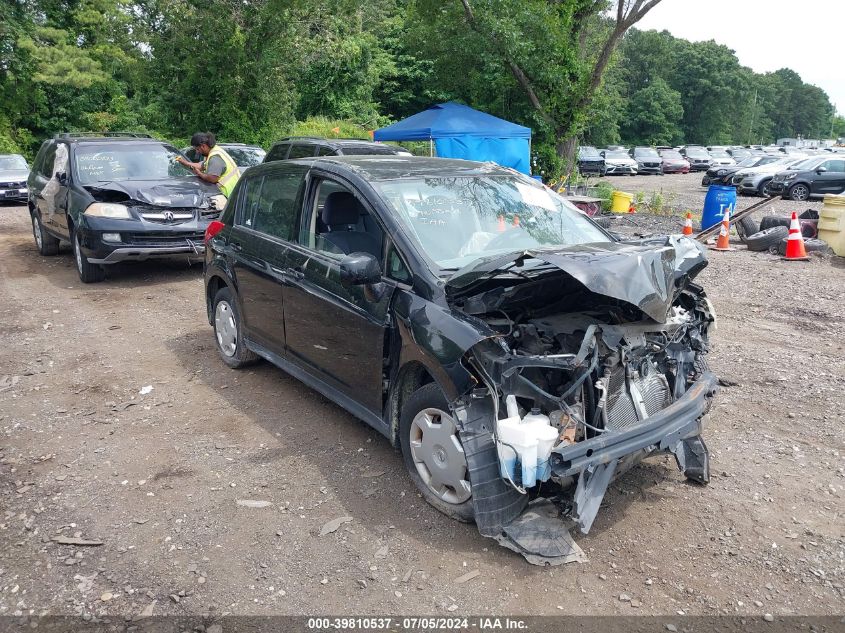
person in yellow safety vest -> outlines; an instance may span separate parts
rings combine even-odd
[[[235,185],[240,177],[240,172],[236,164],[226,151],[217,145],[215,137],[211,132],[199,132],[192,135],[191,144],[197,153],[205,157],[204,161],[197,163],[193,163],[180,156],[175,159],[193,171],[195,175],[205,182],[217,184],[221,193],[228,199]]]

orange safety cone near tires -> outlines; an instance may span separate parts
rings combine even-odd
[[[729,242],[730,220],[730,209],[726,209],[724,212],[720,232],[717,239],[716,244],[712,249],[718,251],[728,251],[733,250],[730,246]]]
[[[692,223],[692,219],[691,212],[688,212],[685,219],[682,234],[685,235],[693,235]]]
[[[793,212],[787,240],[785,256],[782,259],[789,261],[805,261],[810,259],[807,255],[802,233],[797,215],[797,212]]]

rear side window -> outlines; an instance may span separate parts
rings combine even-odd
[[[253,218],[260,199],[261,189],[263,182],[263,177],[248,179],[241,186],[240,204],[236,218],[234,223],[250,228],[253,226]]]
[[[316,146],[312,145],[296,144],[292,146],[288,158],[291,159],[299,158],[312,157],[315,155]]]
[[[333,148],[326,146],[320,146],[317,155],[320,156],[334,156],[339,153]]]
[[[290,145],[286,143],[281,143],[272,147],[266,156],[263,162],[269,162],[278,161],[286,159]]]
[[[307,168],[300,166],[290,166],[273,173],[265,175],[253,218],[252,228],[267,235],[289,241],[293,239],[303,192]]]

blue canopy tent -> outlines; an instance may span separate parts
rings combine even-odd
[[[398,141],[427,140],[433,143],[438,157],[457,158],[480,161],[492,161],[504,166],[513,168],[526,174],[530,174],[530,147],[531,129],[518,125],[454,102],[448,102],[430,107],[431,108],[374,132],[374,141]]]

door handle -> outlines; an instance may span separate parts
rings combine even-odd
[[[236,252],[241,252],[243,249],[240,243],[235,242],[231,242],[233,243],[230,243],[231,249]]]
[[[289,276],[295,279],[299,280],[304,279],[305,275],[304,271],[299,267],[294,268],[289,268],[288,271]]]

